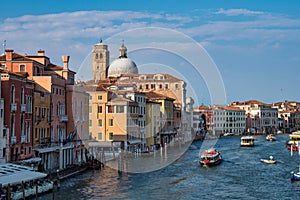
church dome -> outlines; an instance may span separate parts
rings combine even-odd
[[[114,60],[111,64],[108,69],[108,77],[117,77],[121,75],[122,74],[138,74],[138,69],[136,65],[131,59],[127,58],[127,49],[124,45],[124,44],[120,47],[119,52],[120,50],[120,55],[118,59]]]

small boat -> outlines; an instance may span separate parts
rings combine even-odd
[[[269,159],[260,159],[261,162],[268,164],[276,164],[277,161],[273,159],[273,156],[270,156]]]
[[[266,137],[267,142],[268,141],[272,141],[270,142],[275,141],[276,141],[276,136],[273,134],[268,134]]]
[[[294,181],[300,181],[300,172],[294,173],[296,172],[291,172],[291,180]]]
[[[243,136],[242,135],[241,140],[240,146],[243,147],[253,147],[254,145],[254,140],[253,136]]]
[[[225,137],[229,136],[233,136],[235,134],[231,133],[224,133],[223,136]]]
[[[286,146],[288,150],[293,151],[298,151],[298,142],[300,142],[300,131],[295,131],[297,132],[291,132],[293,133],[289,135],[289,139],[286,143]]]
[[[214,148],[211,148],[206,150],[201,154],[200,159],[200,166],[206,167],[210,166],[214,166],[220,164],[222,162],[222,158],[221,153]]]

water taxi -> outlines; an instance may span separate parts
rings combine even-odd
[[[213,166],[220,164],[222,161],[222,157],[219,151],[218,152],[215,148],[211,148],[206,150],[201,154],[200,159],[200,166],[206,167]]]
[[[253,147],[254,145],[254,140],[253,136],[243,136],[242,135],[241,140],[240,146],[243,147]]]
[[[289,139],[286,143],[286,145],[287,149],[291,151],[291,150],[294,151],[298,151],[298,142],[300,142],[300,131],[295,131],[297,132],[291,132],[293,133],[289,135]]]
[[[275,141],[276,141],[276,136],[273,134],[268,134],[266,137],[267,142],[268,141],[272,141],[270,142]]]

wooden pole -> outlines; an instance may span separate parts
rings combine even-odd
[[[8,200],[12,199],[10,197],[10,184],[8,184],[7,189],[7,196]]]
[[[22,185],[23,199],[25,200],[25,186],[23,185],[25,185],[24,182],[25,181],[22,181]]]
[[[54,186],[53,184],[52,191],[52,200],[54,200]]]
[[[38,183],[36,183],[36,200],[38,199]]]

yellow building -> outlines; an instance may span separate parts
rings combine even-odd
[[[146,145],[147,147],[151,147],[154,145],[160,144],[160,135],[159,135],[161,128],[161,113],[160,111],[161,103],[149,100],[147,100],[146,109]]]
[[[174,110],[174,99],[168,97],[158,93],[151,91],[152,92],[147,92],[146,95],[149,100],[157,102],[161,104],[160,108],[161,118],[160,128],[159,132],[160,136],[160,140],[161,144],[168,143],[173,139],[177,132],[176,131],[174,127],[174,114],[173,116]]]

